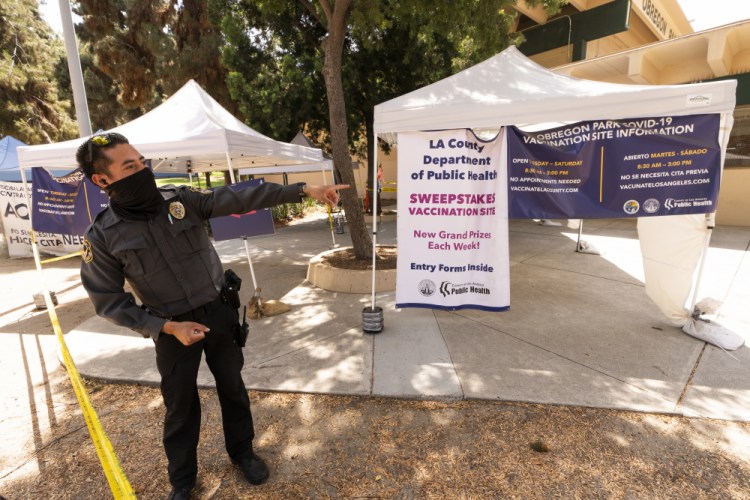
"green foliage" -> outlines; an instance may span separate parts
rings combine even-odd
[[[70,102],[60,97],[54,80],[50,78],[57,63],[64,54],[62,43],[40,16],[38,11],[37,0],[17,0],[0,3],[0,103],[0,137],[11,135],[28,144],[48,143],[78,137],[76,122],[72,119]]]
[[[423,0],[361,0],[353,3],[346,29],[342,75],[346,101],[348,140],[351,152],[371,156],[373,107],[377,104],[406,93],[462,70],[520,41],[520,35],[511,32],[516,13],[512,10],[513,0],[466,0],[455,2],[434,2]],[[256,0],[221,0],[214,3],[223,14],[221,25],[226,43],[222,51],[223,60],[229,71],[227,85],[252,127],[268,135],[283,140],[290,140],[298,130],[304,129],[324,147],[329,150],[328,106],[322,74],[323,56],[321,44],[326,34],[325,18],[318,2],[271,2]],[[528,0],[531,5],[543,4],[550,14],[556,12],[568,0]],[[316,9],[315,16],[304,4]]]
[[[272,217],[275,222],[288,222],[292,220],[305,217],[317,203],[313,198],[305,198],[302,202],[298,203],[277,205],[277,206],[271,208]]]
[[[315,207],[317,204],[316,200],[309,198],[304,198],[301,203],[292,204],[290,208],[290,212],[293,217],[297,218],[301,218],[307,215],[313,207]]]
[[[309,24],[306,31],[299,31],[294,21],[306,11],[298,2],[240,2],[232,0],[221,0],[223,15],[221,27],[226,43],[222,51],[223,60],[228,70],[227,85],[233,98],[237,101],[250,126],[262,133],[279,140],[289,141],[305,126],[314,131],[322,130],[327,122],[326,93],[321,73],[322,59],[319,49],[311,44],[325,34],[319,27]]]
[[[533,7],[541,4],[544,8],[548,16],[552,17],[560,12],[562,8],[569,3],[569,0],[526,0],[526,3]]]
[[[154,108],[192,78],[223,106],[236,116],[240,109],[230,97],[226,84],[226,71],[221,61],[220,48],[223,43],[221,33],[214,21],[207,0],[158,0],[150,2],[138,2],[130,0],[78,0],[73,9],[84,20],[77,30],[81,45],[81,56],[93,128],[107,129],[131,120]]]
[[[288,222],[292,220],[290,213],[290,204],[282,204],[271,208],[272,217],[275,222]]]

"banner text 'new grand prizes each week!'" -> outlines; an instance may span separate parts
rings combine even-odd
[[[716,210],[721,171],[721,149],[718,142],[719,114],[581,122],[557,128],[524,133],[515,127],[508,127],[509,218],[613,218],[708,213]]]
[[[469,129],[429,132],[400,133],[398,149],[398,203],[399,209],[398,236],[399,250],[397,272],[396,307],[420,307],[452,310],[470,308],[494,311],[508,310],[510,304],[506,172],[502,159],[504,152],[502,133],[489,141],[479,140]]]

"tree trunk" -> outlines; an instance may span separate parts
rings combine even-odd
[[[206,185],[207,188],[211,188],[211,172],[204,172],[204,174]]]
[[[337,0],[328,19],[328,33],[322,44],[325,57],[323,72],[327,95],[334,166],[342,182],[352,187],[341,191],[341,196],[356,257],[363,260],[372,258],[372,241],[365,223],[363,211],[356,188],[349,150],[344,93],[341,75],[343,46],[349,14],[350,0]]]

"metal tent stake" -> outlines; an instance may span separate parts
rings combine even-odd
[[[575,252],[584,253],[595,255],[601,255],[600,251],[592,244],[586,241],[581,239],[582,235],[583,219],[579,219],[578,238]]]

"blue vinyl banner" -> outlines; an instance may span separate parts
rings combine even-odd
[[[275,234],[275,230],[272,215],[270,209],[253,210],[245,214],[240,214],[213,218],[209,220],[214,240],[219,241],[246,237]],[[260,178],[231,185],[229,186],[232,190],[237,191],[247,187],[256,187],[264,182],[264,178]]]
[[[613,218],[708,213],[716,210],[721,172],[721,150],[718,140],[720,118],[719,114],[580,122],[555,129],[525,132],[515,127],[508,127],[508,162],[509,218]]]
[[[86,178],[81,170],[77,169],[62,177],[55,177],[42,167],[33,167],[32,172],[32,223],[34,231],[70,235],[82,235],[98,213],[108,205],[108,198],[105,192]]]

